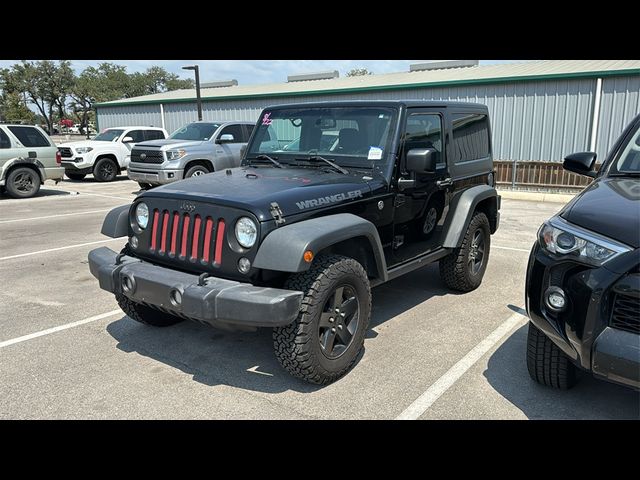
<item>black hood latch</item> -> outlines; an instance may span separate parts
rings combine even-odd
[[[276,225],[278,226],[285,223],[286,221],[284,218],[283,212],[277,202],[272,202],[270,205],[270,212],[275,221]]]

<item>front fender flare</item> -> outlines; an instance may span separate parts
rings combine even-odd
[[[369,221],[352,214],[343,213],[306,220],[281,227],[269,233],[261,244],[253,264],[256,268],[287,272],[301,272],[309,269],[310,264],[304,261],[303,256],[305,251],[310,250],[315,254],[326,248],[346,240],[358,237],[364,237],[371,247],[380,279],[387,281],[387,268],[380,239],[376,227]]]
[[[129,210],[132,205],[124,205],[112,209],[106,216],[103,222],[101,232],[102,234],[112,238],[117,238],[129,235]]]

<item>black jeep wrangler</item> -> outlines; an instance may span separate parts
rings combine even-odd
[[[614,145],[598,172],[594,170],[596,154],[592,152],[575,153],[565,158],[564,169],[596,179],[556,215],[543,224],[531,252],[527,269],[526,304],[530,319],[528,335],[527,364],[530,376],[541,384],[563,389],[571,388],[576,382],[578,370],[594,373],[595,377],[640,390],[640,114],[629,125]]]
[[[111,237],[129,236],[129,242],[119,254],[105,247],[89,252],[90,269],[102,288],[113,293],[124,312],[136,321],[160,327],[188,319],[224,328],[272,327],[276,354],[283,367],[293,375],[313,383],[327,384],[347,373],[361,352],[371,313],[371,288],[438,260],[442,279],[451,289],[467,292],[480,286],[489,259],[490,235],[498,229],[500,201],[495,189],[487,106],[468,103],[412,101],[350,101],[274,106],[263,110],[244,154],[242,166],[170,184],[140,194],[132,204],[116,208],[107,215],[101,232]]]

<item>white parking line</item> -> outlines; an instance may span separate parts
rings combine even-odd
[[[0,348],[2,348],[15,344],[27,341],[39,337],[47,335],[85,324],[119,314],[125,315],[121,309],[115,310],[70,323],[54,327],[37,332],[0,342]]]
[[[2,257],[0,257],[0,261],[18,258],[40,254],[69,249],[79,247],[97,244],[109,242],[117,240],[122,240],[128,237],[119,237],[110,239],[84,243],[71,245],[32,252],[25,253]]]
[[[510,317],[470,351],[433,384],[395,419],[400,420],[413,420],[417,419],[429,409],[433,403],[453,385],[485,354],[509,332],[517,325],[527,318],[520,313],[515,313]]]
[[[528,253],[530,252],[530,249],[525,249],[510,247],[503,246],[491,245],[491,248],[506,250],[516,251]]]
[[[110,195],[92,193],[84,192],[77,192],[81,195],[95,196],[107,198],[112,198],[116,199],[125,200],[129,202],[131,202],[136,198],[134,197],[126,197]]]
[[[0,224],[9,223],[29,221],[34,220],[38,220],[54,218],[60,217],[73,216],[85,214],[101,213],[109,211],[111,209],[102,209],[100,210],[95,210],[82,212],[78,212],[65,214],[58,214],[46,216],[25,218],[16,219],[8,220],[0,220]]]

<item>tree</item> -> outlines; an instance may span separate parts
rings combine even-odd
[[[29,124],[35,124],[36,120],[36,115],[28,107],[21,94],[16,92],[12,92],[10,93],[3,93],[0,97],[0,119],[10,122],[21,122]]]
[[[371,75],[374,73],[364,68],[355,68],[346,73],[347,77],[360,76]]]
[[[142,73],[136,72],[130,75],[129,87],[126,93],[126,97],[131,97],[164,92],[179,89],[185,89],[194,88],[194,82],[190,79],[180,79],[176,74],[167,72],[163,67],[153,66]]]

